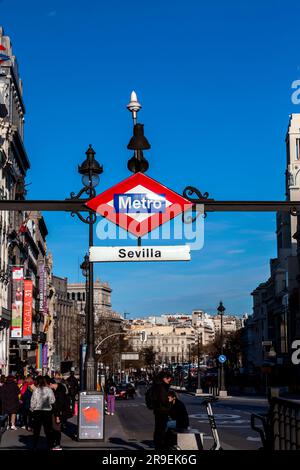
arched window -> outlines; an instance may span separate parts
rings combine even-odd
[[[75,294],[76,293],[72,292],[72,300],[75,300]]]
[[[81,294],[79,291],[77,294],[77,301],[80,301],[81,299]]]

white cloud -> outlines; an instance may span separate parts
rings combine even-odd
[[[232,249],[234,250],[229,250],[225,253],[230,254],[238,254],[245,253],[245,250],[243,249]]]

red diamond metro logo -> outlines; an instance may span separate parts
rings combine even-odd
[[[138,237],[141,237],[163,224],[169,221],[184,211],[191,209],[192,203],[178,194],[151,178],[141,173],[136,173],[128,178],[87,202],[87,206],[113,223],[119,226]]]

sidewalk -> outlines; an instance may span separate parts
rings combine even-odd
[[[133,440],[128,438],[122,427],[119,419],[117,415],[111,416],[105,418],[105,438],[103,442],[99,441],[77,441],[76,437],[77,427],[77,416],[68,421],[67,429],[62,434],[61,445],[63,449],[68,450],[98,450],[108,450],[112,449],[117,450],[148,450],[152,449],[149,441],[149,445],[148,445],[137,442],[132,442]],[[15,431],[11,430],[6,430],[2,436],[0,447],[0,450],[30,450],[32,447],[32,432],[19,428]],[[45,451],[47,448],[45,435],[42,430],[38,448]]]

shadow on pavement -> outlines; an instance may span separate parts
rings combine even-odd
[[[115,444],[119,446],[124,446],[122,447],[125,451],[126,449],[133,450],[145,450],[145,447],[136,442],[128,441],[122,440],[124,439],[118,438],[113,437],[109,439],[109,441],[110,443]]]
[[[33,436],[32,434],[28,435],[29,436],[21,435],[19,437],[19,442],[23,444],[27,451],[28,450],[33,450]],[[37,450],[44,450],[48,449],[47,445],[47,441],[45,437],[44,436],[40,436],[38,444]]]

